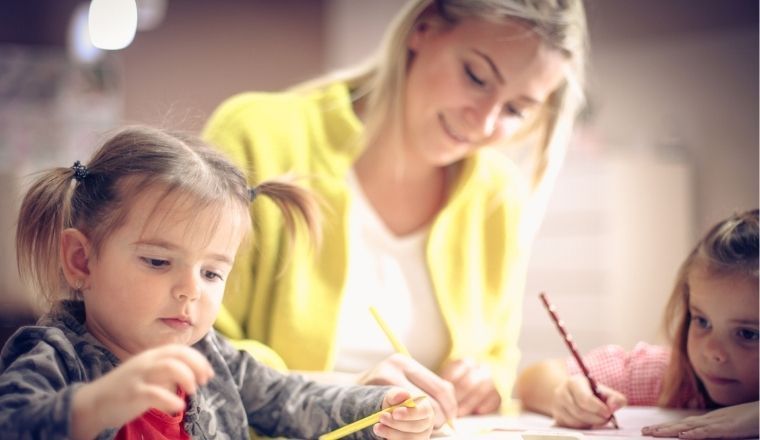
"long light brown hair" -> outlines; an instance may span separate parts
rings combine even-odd
[[[688,278],[693,269],[697,267],[711,275],[720,276],[732,275],[758,280],[758,209],[736,214],[714,225],[692,251],[681,266],[678,272],[675,285],[665,310],[663,323],[671,343],[672,349],[670,362],[663,381],[663,386],[658,402],[659,406],[687,408],[706,408],[715,406],[702,383],[698,379],[688,358],[687,344],[691,315],[689,309],[689,287]]]
[[[305,189],[283,180],[268,181],[249,189],[245,175],[220,153],[194,136],[141,126],[130,126],[118,130],[106,139],[86,164],[73,167],[59,167],[39,173],[25,195],[19,213],[16,238],[18,270],[23,280],[28,283],[52,305],[59,300],[76,297],[76,288],[68,285],[62,273],[59,251],[61,232],[67,228],[76,228],[89,238],[96,256],[106,238],[124,223],[128,211],[136,196],[146,191],[160,191],[159,201],[179,195],[191,213],[209,207],[235,210],[243,219],[247,234],[251,226],[249,207],[253,197],[265,196],[273,200],[284,213],[283,218],[291,235],[296,231],[298,218],[302,219],[313,239],[319,241],[319,211],[315,201]]]
[[[564,83],[548,97],[545,103],[524,124],[522,130],[506,142],[510,143],[527,138],[535,139],[537,146],[533,164],[533,188],[538,189],[544,178],[557,172],[563,159],[575,117],[583,102],[584,73],[588,47],[587,27],[582,0],[410,0],[390,24],[377,51],[365,61],[354,67],[330,73],[322,77],[296,86],[296,90],[309,90],[338,80],[347,82],[356,97],[365,97],[364,117],[365,129],[363,143],[368,144],[386,134],[390,120],[403,118],[404,88],[408,67],[412,57],[407,47],[408,38],[420,21],[434,15],[454,26],[464,19],[472,18],[494,22],[518,20],[540,36],[547,45],[568,56],[570,68],[566,73]]]

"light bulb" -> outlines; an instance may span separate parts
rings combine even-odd
[[[118,50],[127,47],[134,38],[137,26],[137,10],[135,0],[91,0],[89,12],[89,31],[92,44],[97,48],[109,50]]]

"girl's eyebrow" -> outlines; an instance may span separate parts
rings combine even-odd
[[[146,240],[139,240],[133,243],[134,246],[149,246],[163,248],[169,251],[177,251],[181,252],[185,250],[180,246],[174,244],[165,240],[157,239],[150,239]],[[212,253],[207,255],[207,257],[230,265],[232,264],[232,260],[225,255],[221,254],[216,254]]]
[[[731,320],[732,323],[736,323],[738,324],[756,326],[756,328],[759,324],[759,320],[757,318],[755,319],[735,319]]]

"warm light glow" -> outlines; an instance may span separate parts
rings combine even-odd
[[[89,7],[86,3],[82,3],[77,6],[72,15],[70,20],[67,38],[68,43],[67,46],[70,57],[78,63],[91,64],[96,62],[102,58],[104,51],[93,46],[90,39],[88,21]]]
[[[89,12],[89,31],[92,44],[97,48],[109,50],[116,50],[125,48],[131,43],[135,35],[137,24],[137,10],[135,0],[91,0]]]

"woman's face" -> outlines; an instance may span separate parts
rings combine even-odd
[[[512,135],[530,112],[536,110],[562,82],[568,61],[563,54],[544,45],[540,37],[523,25],[512,21],[496,23],[481,20],[467,19],[454,26],[446,25],[439,20],[427,20],[419,23],[408,39],[408,48],[413,53],[408,70],[405,97],[404,140],[410,153],[421,157],[425,162],[436,165],[447,165],[463,158],[479,147],[502,140]]]
[[[688,331],[687,348],[689,359],[696,374],[704,385],[713,401],[725,406],[758,400],[758,279],[734,275],[717,276],[711,275],[700,268],[695,268],[689,275],[689,307],[691,318]]]

